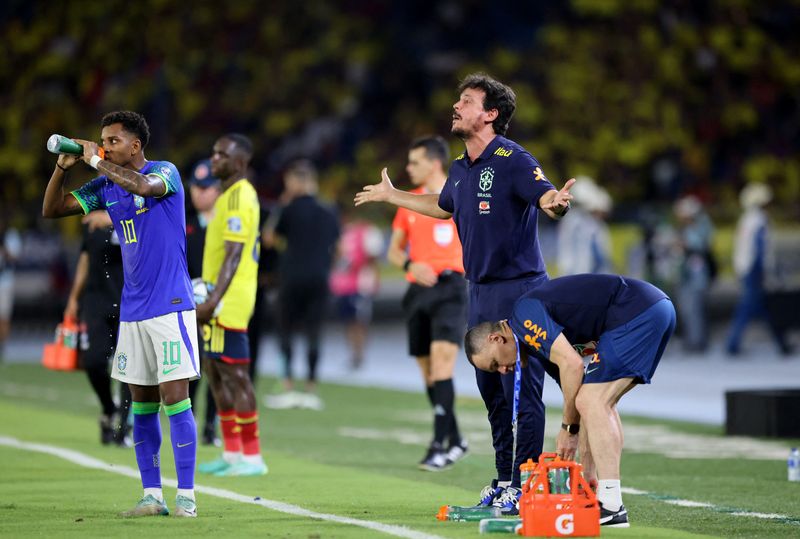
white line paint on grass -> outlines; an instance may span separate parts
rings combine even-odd
[[[405,527],[323,513],[319,513],[291,504],[244,495],[229,490],[199,485],[195,485],[195,491],[220,498],[264,507],[278,512],[337,523],[358,526],[394,536],[412,539],[444,539],[439,536],[413,530]],[[139,480],[139,471],[127,466],[110,464],[95,458],[73,450],[42,444],[26,442],[0,435],[0,445],[48,454],[87,468],[103,470]],[[681,499],[657,494],[633,488],[624,487],[620,490],[625,494],[644,496],[668,504],[690,508],[704,508],[716,512],[736,516],[781,521],[788,524],[800,525],[800,520],[787,515],[753,512],[736,508],[721,507],[710,503]],[[163,482],[166,486],[177,488],[177,481],[166,478]]]
[[[303,517],[356,526],[369,529],[393,536],[411,539],[443,539],[438,536],[410,529],[405,527],[311,511],[296,505],[244,495],[228,490],[200,485],[196,485],[195,490],[201,493],[225,499],[259,506],[279,512]],[[0,445],[20,449],[39,452],[63,459],[83,467],[111,472],[139,480],[139,471],[127,466],[111,464],[73,450],[42,444],[26,442],[13,438],[0,435]],[[164,479],[163,484],[177,489],[177,481],[170,479]]]
[[[781,514],[770,514],[750,511],[734,508],[719,506],[709,503],[682,499],[648,492],[637,489],[622,487],[621,492],[625,494],[645,496],[651,499],[672,505],[690,508],[701,508],[708,509],[714,512],[736,516],[778,521],[796,526],[800,525],[800,519]]]

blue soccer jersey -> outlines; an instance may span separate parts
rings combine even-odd
[[[480,283],[546,275],[546,269],[540,249],[537,230],[538,201],[543,194],[555,188],[545,176],[537,160],[519,145],[501,136],[496,136],[479,157],[472,162],[466,154],[459,155],[453,162],[438,202],[442,209],[453,214],[463,248],[465,273],[468,281]]]
[[[516,302],[509,324],[514,333],[523,337],[525,344],[549,358],[550,347],[558,335],[562,332],[570,343],[582,343],[599,339],[602,334],[628,323],[657,302],[668,297],[664,292],[647,282],[614,275],[592,274],[580,274],[557,278],[541,284],[523,296]],[[540,305],[544,306],[548,316],[543,319]]]
[[[138,172],[142,174],[160,177],[166,186],[166,193],[160,197],[143,197],[131,194],[103,176],[94,179],[72,192],[85,212],[104,209],[108,211],[120,241],[123,261],[124,283],[120,308],[120,320],[126,322],[141,321],[173,312],[194,309],[193,295],[186,262],[186,245],[184,192],[179,173],[172,163],[164,161],[150,161]]]

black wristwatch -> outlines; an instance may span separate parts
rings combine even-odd
[[[570,435],[578,434],[580,429],[580,424],[571,424],[561,423],[561,428],[567,431]]]

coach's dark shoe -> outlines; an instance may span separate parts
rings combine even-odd
[[[600,507],[600,522],[601,526],[620,528],[626,528],[630,527],[627,512],[623,504],[617,511],[612,511],[605,509],[601,502]]]
[[[519,514],[518,502],[522,493],[521,489],[513,487],[507,487],[500,495],[496,497],[492,505],[496,507],[499,507],[503,516],[515,516]]]
[[[485,507],[492,506],[496,498],[500,496],[505,491],[504,487],[498,486],[498,480],[494,479],[491,483],[483,488],[480,494],[480,499],[476,506]]]

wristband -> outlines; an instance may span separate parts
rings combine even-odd
[[[99,155],[95,155],[90,158],[88,165],[89,164],[92,168],[96,169],[99,162],[103,160]]]
[[[409,270],[410,265],[412,262],[410,258],[409,258],[404,262],[403,266],[402,266],[404,271],[408,272]]]
[[[56,166],[64,172],[66,173],[68,170],[68,169],[61,166],[60,164],[56,163]]]

